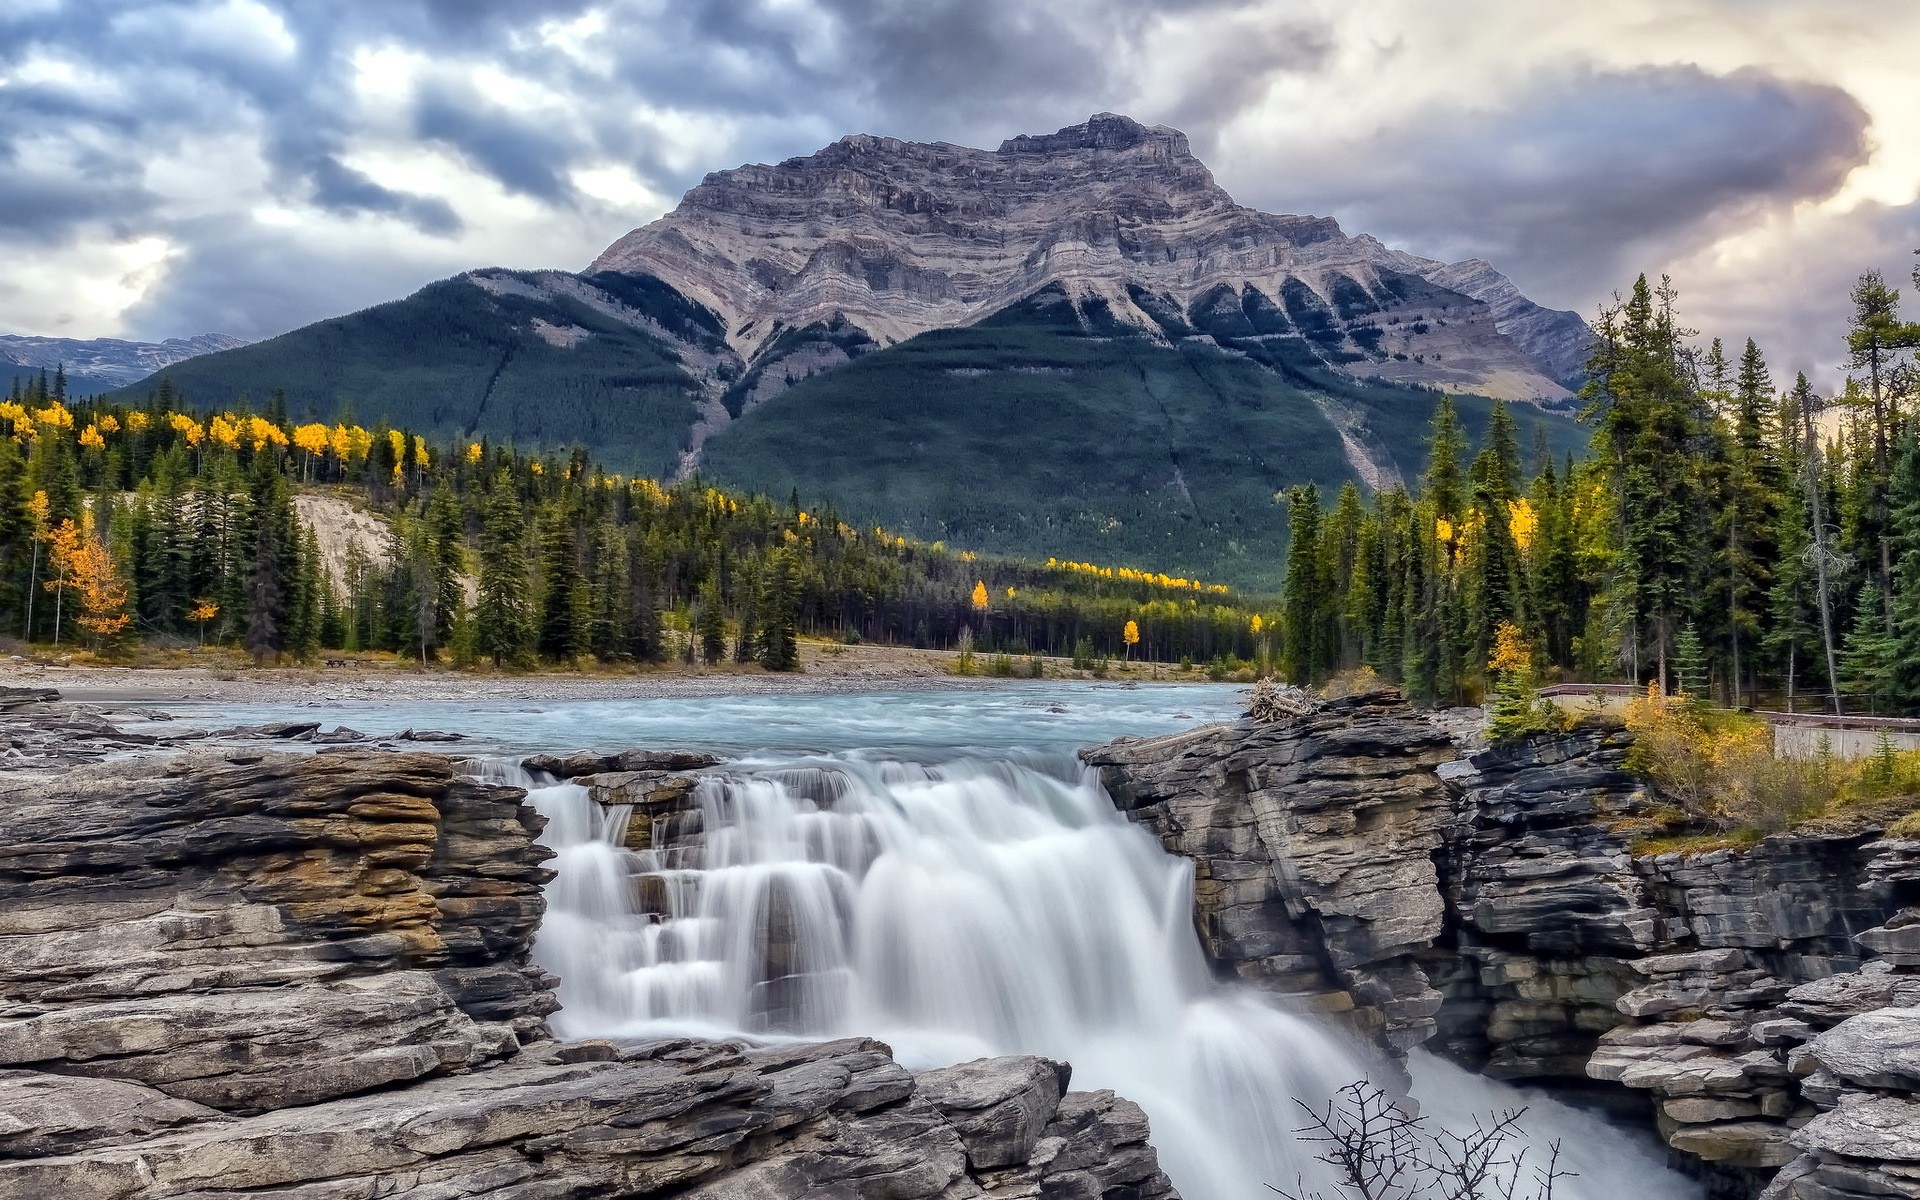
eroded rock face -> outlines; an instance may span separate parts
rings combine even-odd
[[[230,1112],[256,1112],[339,1097],[497,1059],[540,1037],[555,1002],[548,982],[526,959],[541,912],[547,851],[531,841],[540,824],[519,790],[464,779],[444,757],[407,754],[276,755],[230,751],[81,769],[58,779],[0,778],[0,1066],[142,1084],[167,1097]]]
[[[1920,912],[1903,906],[1920,886],[1920,843],[1883,839],[1872,829],[1777,835],[1750,849],[1637,857],[1628,830],[1658,802],[1624,767],[1627,736],[1607,728],[1481,750],[1446,768],[1452,795],[1430,799],[1439,751],[1421,741],[1429,729],[1383,697],[1366,697],[1281,724],[1208,728],[1153,741],[1124,741],[1088,752],[1119,804],[1176,852],[1196,857],[1196,915],[1216,965],[1277,990],[1347,996],[1365,1012],[1367,981],[1349,963],[1391,937],[1397,957],[1363,969],[1411,972],[1442,990],[1433,1048],[1492,1075],[1588,1088],[1620,1109],[1651,1113],[1668,1145],[1698,1163],[1716,1194],[1847,1200],[1864,1195],[1920,1197],[1920,1165],[1908,1126],[1920,1105]],[[1317,913],[1328,880],[1377,891],[1392,913],[1371,939]],[[1406,747],[1391,788],[1369,791],[1349,757],[1362,744]],[[1373,1026],[1399,1047],[1421,1036],[1422,1025],[1393,1026],[1385,1009]],[[1376,859],[1395,854],[1425,859],[1384,868]],[[1291,804],[1276,794],[1284,784],[1304,798]],[[1332,905],[1361,913],[1334,889]]]
[[[1444,911],[1434,857],[1451,814],[1451,796],[1433,769],[1454,754],[1445,736],[1415,719],[1394,693],[1374,693],[1340,699],[1294,721],[1216,726],[1154,739],[1127,739],[1082,752],[1126,815],[1153,830],[1170,850],[1195,862],[1196,923],[1209,956],[1221,969],[1277,993],[1305,996],[1325,1010],[1353,1012],[1360,1027],[1403,1049],[1430,1037],[1441,998],[1414,959],[1442,933]]]
[[[1581,1078],[1598,1035],[1622,1020],[1615,1003],[1640,982],[1629,963],[1668,942],[1668,929],[1628,851],[1628,837],[1611,829],[1611,822],[1642,812],[1650,802],[1641,784],[1622,767],[1628,741],[1617,732],[1587,729],[1562,737],[1487,749],[1472,756],[1441,857],[1451,933],[1429,958],[1429,969],[1448,995],[1437,1048],[1498,1078]]]
[[[1580,358],[1590,337],[1578,315],[1541,310],[1484,263],[1446,264],[1395,251],[1368,236],[1348,237],[1331,218],[1265,214],[1233,203],[1176,130],[1103,113],[1054,134],[1016,137],[992,151],[852,135],[812,155],[709,174],[670,214],[617,240],[588,269],[654,275],[722,317],[732,347],[748,360],[785,356],[779,376],[802,376],[849,355],[932,329],[967,325],[1051,286],[1147,330],[1241,327],[1348,347],[1329,361],[1354,373],[1451,386],[1509,399],[1565,399],[1565,363]],[[780,335],[810,329],[826,332],[799,343]]]
[[[635,1045],[551,1042],[543,1018],[557,1007],[552,979],[528,965],[549,853],[532,840],[542,824],[519,789],[478,782],[441,756],[364,752],[292,755],[245,750],[127,761],[67,773],[0,773],[0,1200],[153,1200],[214,1194],[296,1197],[746,1197],[825,1195],[900,1200],[1046,1196],[1178,1200],[1158,1165],[1141,1110],[1108,1092],[1068,1093],[1069,1067],[1033,1057],[984,1060],[914,1077],[870,1039],[765,1048],[682,1039]],[[555,764],[597,774],[607,803],[647,802],[674,771],[710,765],[699,757],[628,755]]]

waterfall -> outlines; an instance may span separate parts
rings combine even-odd
[[[1091,774],[1066,757],[956,757],[930,764],[851,755],[743,762],[698,786],[699,832],[682,838],[664,822],[652,825],[644,848],[627,849],[629,810],[595,804],[581,786],[529,780],[529,799],[550,821],[542,837],[559,854],[534,957],[561,980],[556,1032],[565,1037],[744,1036],[767,1040],[869,1035],[890,1043],[902,1063],[918,1069],[997,1054],[1035,1053],[1072,1063],[1076,1089],[1112,1088],[1148,1111],[1163,1167],[1189,1200],[1242,1200],[1317,1174],[1310,1147],[1298,1142],[1299,1101],[1320,1106],[1340,1086],[1377,1073],[1381,1063],[1335,1026],[1212,978],[1191,924],[1192,868],[1118,813]],[[1589,1192],[1611,1191],[1630,1166],[1649,1176],[1641,1200],[1697,1195],[1621,1134],[1559,1105],[1561,1128],[1593,1140],[1611,1178]]]

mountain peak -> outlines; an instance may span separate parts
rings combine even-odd
[[[1146,126],[1124,115],[1102,112],[1077,125],[1064,127],[1052,134],[1019,135],[1003,141],[997,152],[1002,155],[1055,154],[1080,150],[1124,151],[1144,145],[1161,147],[1166,158],[1192,158],[1185,133],[1162,125]]]
[[[1112,318],[1153,338],[1209,337],[1193,306],[1205,303],[1217,319],[1225,292],[1259,318],[1268,336],[1293,338],[1302,354],[1338,371],[1515,399],[1565,399],[1562,385],[1499,327],[1489,303],[1432,277],[1446,265],[1393,250],[1367,234],[1349,238],[1331,218],[1266,213],[1237,204],[1193,155],[1184,133],[1112,112],[1052,132],[1009,138],[994,150],[853,134],[811,155],[710,173],[672,213],[615,241],[588,270],[656,277],[719,316],[730,347],[754,365],[767,353],[792,353],[787,331],[837,328],[881,347],[933,329],[970,325],[1050,288],[1102,307]]]

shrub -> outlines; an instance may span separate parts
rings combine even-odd
[[[1624,719],[1635,738],[1626,765],[1650,780],[1691,819],[1725,829],[1743,828],[1772,833],[1819,812],[1838,796],[1835,770],[1828,764],[1775,759],[1771,728],[1764,719],[1703,707],[1684,697],[1666,697],[1652,684],[1645,695],[1628,704]]]
[[[1015,673],[1013,657],[1006,653],[997,653],[989,660],[987,673],[995,677],[1012,678]]]
[[[957,657],[953,665],[953,673],[964,676],[971,676],[977,672],[974,651],[974,640],[971,628],[963,626],[956,641]]]
[[[1071,663],[1076,670],[1091,670],[1094,664],[1094,647],[1090,637],[1083,636],[1076,641],[1072,652]]]
[[[1370,666],[1363,665],[1337,672],[1329,678],[1320,693],[1327,698],[1334,699],[1376,690],[1387,685],[1386,681]]]

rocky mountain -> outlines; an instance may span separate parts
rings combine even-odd
[[[64,366],[75,386],[106,390],[137,382],[170,365],[194,357],[228,350],[247,344],[245,339],[218,333],[168,339],[155,343],[106,338],[86,340],[18,335],[0,335],[0,366],[52,370]]]
[[[1270,215],[1234,203],[1175,131],[1105,114],[1051,135],[1016,138],[991,151],[856,135],[807,157],[711,174],[670,214],[617,240],[585,273],[481,269],[432,284],[410,297],[166,368],[188,401],[210,408],[283,391],[295,415],[393,422],[435,437],[588,446],[615,471],[661,476],[699,471],[718,482],[833,506],[848,519],[985,551],[1137,564],[1262,587],[1277,585],[1286,523],[1274,496],[1292,484],[1390,486],[1419,472],[1438,393],[1451,392],[1476,437],[1495,399],[1539,402],[1524,416],[1557,455],[1587,440],[1565,413],[1589,333],[1577,316],[1541,309],[1484,262],[1440,263],[1344,233],[1330,218]],[[144,398],[154,378],[124,392]]]
[[[1233,202],[1175,130],[1104,113],[1050,135],[1015,137],[991,151],[862,135],[848,136],[813,155],[709,174],[670,214],[617,240],[589,269],[654,275],[720,316],[730,344],[745,359],[815,352],[782,343],[782,335],[844,321],[882,347],[932,329],[964,327],[1056,284],[1073,298],[1098,298],[1118,320],[1158,335],[1169,313],[1200,329],[1222,308],[1238,308],[1260,333],[1356,377],[1424,384],[1511,400],[1564,400],[1584,354],[1586,329],[1577,316],[1536,306],[1483,261],[1446,264],[1395,251],[1369,236],[1348,237],[1331,218],[1266,214]]]

